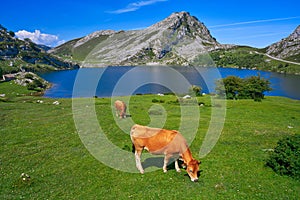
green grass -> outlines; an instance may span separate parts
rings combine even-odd
[[[237,46],[227,50],[217,50],[210,53],[210,55],[214,61],[217,66],[230,67],[246,68],[250,69],[255,68],[259,70],[268,71],[291,74],[299,74],[300,70],[299,65],[293,64],[288,63],[272,59],[262,54],[265,54],[266,49],[260,49],[244,46]],[[291,58],[287,58],[287,60],[292,60],[293,58],[292,56]],[[295,62],[298,59],[294,59]]]
[[[56,99],[20,95],[24,93],[28,94],[27,90],[9,83],[0,83],[0,93],[6,93],[10,100],[0,100],[0,199],[299,199],[300,182],[290,177],[278,175],[265,165],[265,160],[268,155],[267,149],[275,148],[277,141],[285,135],[299,134],[300,126],[300,106],[299,101],[278,97],[267,97],[261,103],[248,100],[228,101],[225,125],[220,138],[214,148],[206,157],[201,159],[201,175],[198,183],[191,182],[185,171],[178,173],[170,166],[168,173],[163,173],[161,169],[144,174],[123,172],[106,166],[92,156],[80,140],[73,118],[72,99]],[[165,128],[175,129],[179,128],[180,114],[180,106],[174,103],[175,97],[171,95],[160,97],[153,95],[131,96],[129,108],[132,117],[124,120],[114,119],[111,109],[111,99],[104,98],[94,98],[97,118],[107,137],[118,147],[127,151],[131,151],[131,144],[128,132],[124,133],[117,124],[126,126],[128,131],[133,119],[134,123],[149,124],[154,119],[163,120],[164,115],[148,115],[149,109],[159,110],[163,109],[167,111]],[[200,108],[200,125],[196,137],[191,146],[192,153],[196,159],[210,120],[211,102],[208,95],[197,99],[206,105]],[[30,180],[24,181],[19,177],[23,172],[31,176]],[[152,104],[153,99],[164,100],[164,103]],[[58,105],[52,105],[57,100],[61,103]],[[134,166],[134,154],[131,161]],[[43,103],[36,102],[43,99]],[[113,154],[110,159],[115,159]]]

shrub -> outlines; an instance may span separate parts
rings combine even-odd
[[[164,100],[152,99],[152,103],[164,103],[165,101]]]
[[[200,86],[192,85],[189,89],[189,95],[190,93],[193,97],[194,95],[197,96],[201,96],[201,94],[202,88]]]
[[[263,78],[259,75],[257,76],[253,76],[246,78],[243,79],[236,76],[229,76],[225,78],[216,81],[216,87],[215,89],[218,95],[223,96],[227,95],[226,96],[227,99],[253,99],[256,101],[262,101],[260,100],[264,98],[264,92],[267,92],[273,90],[270,86],[270,81]]]
[[[33,80],[34,78],[33,74],[27,73],[25,74],[25,78]]]
[[[270,155],[266,163],[266,165],[270,167],[277,173],[281,175],[287,175],[296,178],[300,178],[300,135],[294,135],[292,136],[288,136],[278,141],[276,148],[274,150]]]
[[[28,83],[27,88],[28,90],[32,90],[41,91],[46,88],[46,85],[42,83],[42,81],[38,79],[34,79],[31,83]]]
[[[240,93],[243,84],[243,80],[240,78],[236,76],[229,76],[227,77],[216,81],[216,87],[215,89],[218,95],[223,96],[227,95],[226,96],[227,99],[234,99],[236,98],[238,93]]]

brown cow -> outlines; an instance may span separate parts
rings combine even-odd
[[[125,103],[123,101],[117,100],[115,102],[116,115],[117,117],[119,116],[122,120],[122,118],[126,118],[126,108],[127,108]]]
[[[143,175],[144,170],[141,164],[141,155],[143,148],[153,154],[165,154],[164,160],[163,171],[167,173],[167,165],[171,157],[176,155],[180,157],[183,161],[186,166],[186,170],[192,182],[198,181],[198,177],[199,165],[201,163],[193,158],[191,152],[185,139],[178,131],[174,130],[169,130],[156,128],[152,128],[135,124],[137,125],[132,126],[130,134],[133,145],[133,149],[135,154],[136,166]],[[178,161],[176,158],[175,165],[176,171],[180,173],[180,169],[178,165]]]

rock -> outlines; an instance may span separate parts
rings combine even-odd
[[[294,32],[287,37],[278,42],[275,43],[267,47],[267,49],[266,53],[275,57],[284,59],[285,58],[297,55],[300,55],[300,24],[294,31]]]
[[[191,99],[191,96],[190,95],[186,95],[182,98],[185,99]]]
[[[53,104],[54,105],[58,105],[61,104],[57,101],[54,101]]]

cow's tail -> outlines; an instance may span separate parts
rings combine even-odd
[[[132,153],[135,153],[135,146],[136,145],[132,144]]]
[[[132,126],[132,127],[130,131],[130,135],[132,143],[132,152],[135,153],[135,146],[133,142],[134,141],[133,138],[134,131],[136,127],[136,125]]]

